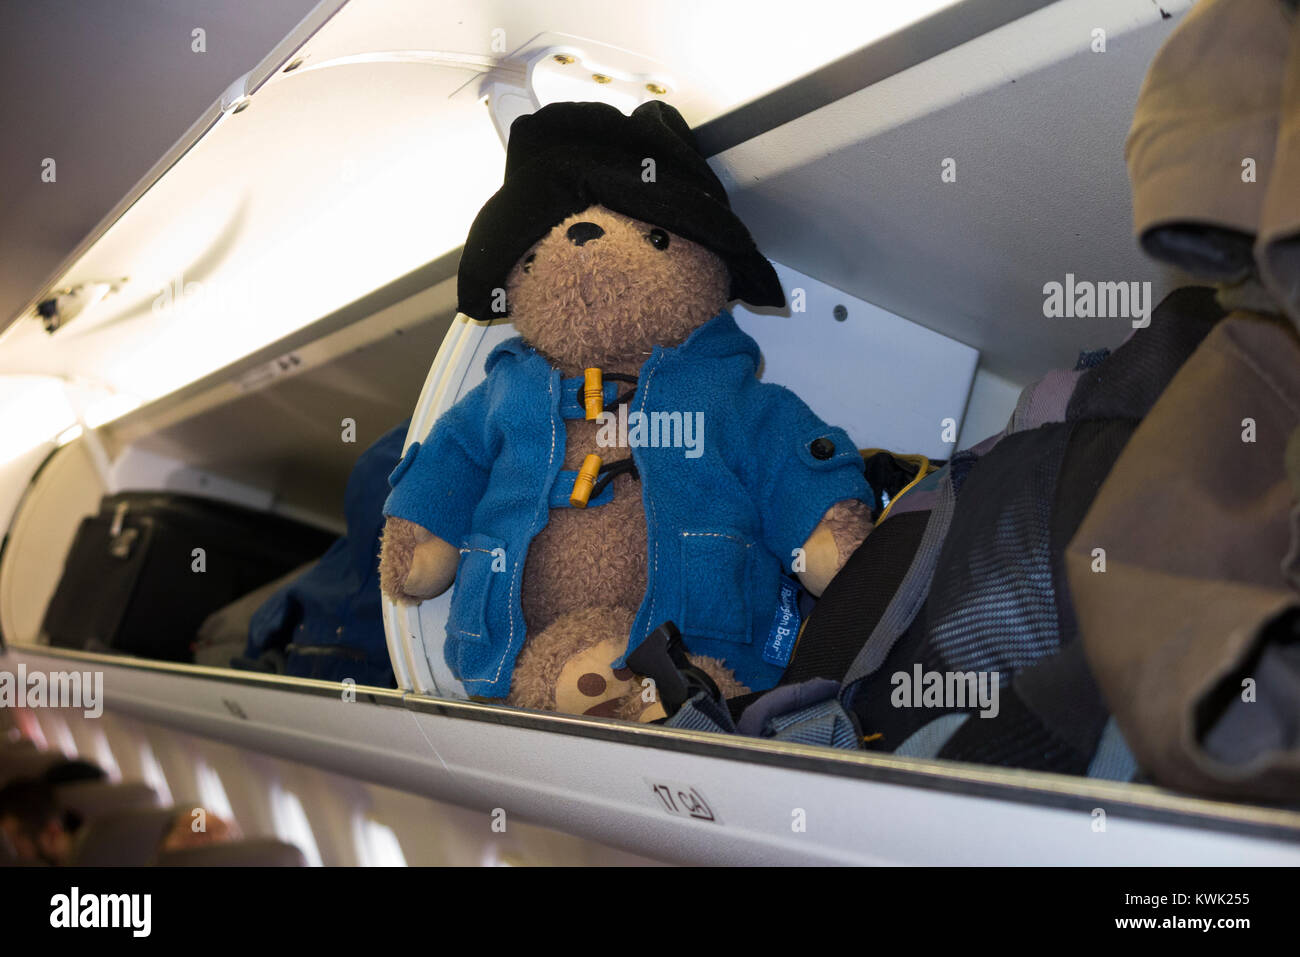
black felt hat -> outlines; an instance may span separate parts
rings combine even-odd
[[[567,217],[594,204],[662,228],[704,246],[725,261],[731,276],[730,297],[755,306],[782,306],[785,298],[771,263],[758,250],[748,230],[731,209],[724,188],[699,151],[689,128],[677,110],[659,101],[649,101],[627,116],[612,106],[596,102],[560,102],[516,119],[510,129],[503,186],[482,206],[469,231],[458,269],[459,311],[482,321],[497,317],[491,308],[494,290],[504,287],[508,273],[529,248]],[[653,181],[643,178],[647,158],[653,161]]]

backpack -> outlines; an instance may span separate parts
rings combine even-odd
[[[891,503],[891,511],[829,584],[808,619],[781,684],[770,692],[730,702],[725,709],[695,697],[667,721],[669,725],[852,748],[1131,780],[1138,771],[1084,657],[1064,568],[1064,551],[1134,430],[1185,361],[1224,314],[1209,288],[1189,287],[1173,292],[1154,310],[1149,327],[1137,331],[1113,352],[1084,353],[1073,370],[1052,372],[1025,390],[1005,431],[955,456]]]

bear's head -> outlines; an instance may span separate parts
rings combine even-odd
[[[567,375],[578,375],[587,367],[635,372],[657,345],[669,347],[680,343],[727,305],[730,275],[722,259],[704,247],[660,227],[594,205],[559,222],[516,263],[505,282],[511,318],[520,335]]]
[[[772,265],[760,253],[746,227],[731,209],[725,188],[699,150],[689,127],[672,106],[651,100],[625,115],[609,104],[559,101],[517,118],[511,126],[502,186],[483,206],[470,228],[458,267],[458,311],[480,321],[509,318],[523,338],[570,377],[590,367],[635,374],[656,346],[675,346],[737,299],[756,307],[784,305],[784,295]]]

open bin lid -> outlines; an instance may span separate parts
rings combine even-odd
[[[47,376],[92,385],[87,418],[100,423],[211,372],[460,247],[475,212],[499,184],[505,159],[496,123],[506,123],[533,99],[605,98],[624,105],[656,96],[676,105],[693,125],[701,124],[951,2],[926,0],[895,9],[820,0],[799,7],[799,31],[772,29],[790,13],[784,4],[704,7],[683,0],[625,9],[592,0],[515,4],[503,10],[468,1],[433,4],[415,0],[327,0],[255,70],[235,80],[185,137],[45,283],[21,316],[0,318],[9,327],[0,340],[0,375]],[[36,311],[39,303],[62,294],[71,320],[49,335]]]

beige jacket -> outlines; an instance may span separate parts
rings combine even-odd
[[[1252,302],[1265,312],[1236,311],[1220,322],[1169,385],[1123,451],[1067,550],[1066,564],[1085,653],[1116,719],[1143,769],[1155,782],[1201,793],[1247,799],[1300,800],[1300,594],[1300,547],[1293,527],[1300,462],[1288,472],[1287,459],[1300,460],[1300,152],[1300,24],[1280,0],[1200,0],[1156,56],[1142,91],[1127,146],[1137,234],[1146,251],[1208,280],[1232,284],[1222,302]]]

